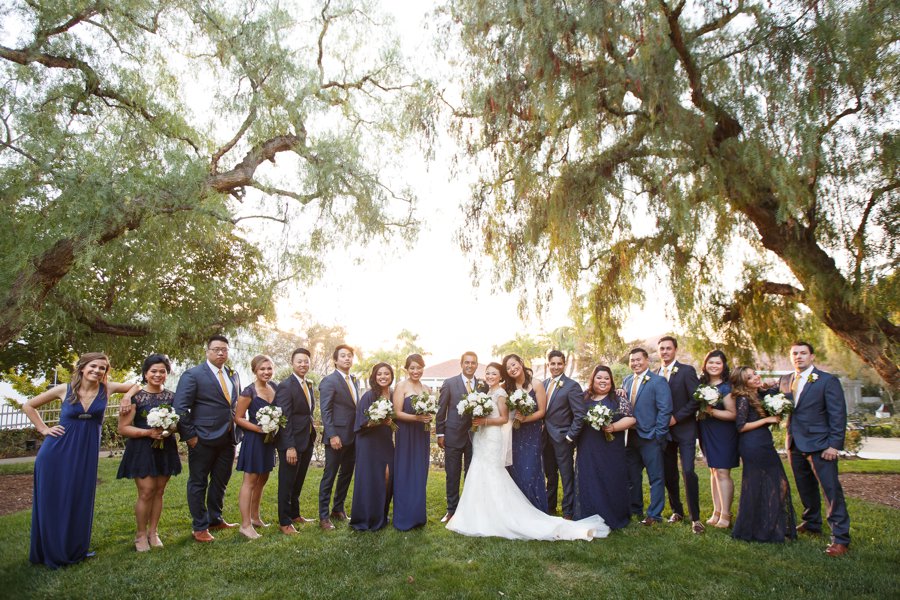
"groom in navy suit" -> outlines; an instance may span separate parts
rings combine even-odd
[[[630,505],[632,514],[643,515],[642,473],[645,468],[649,477],[651,498],[646,517],[641,523],[648,526],[661,521],[665,500],[663,449],[666,443],[672,411],[671,391],[665,379],[649,370],[649,354],[642,348],[633,348],[629,354],[629,363],[632,373],[623,381],[623,390],[632,405],[636,423],[633,430],[629,430],[626,451],[626,459],[631,499]]]
[[[543,444],[543,464],[546,481],[546,488],[549,514],[556,513],[558,482],[561,477],[563,490],[562,507],[563,518],[572,520],[575,510],[575,479],[574,456],[575,444],[580,433],[586,412],[586,406],[582,389],[576,382],[564,374],[566,359],[564,353],[558,350],[552,350],[548,355],[548,367],[552,376],[543,382],[547,395],[547,406],[544,421]]]
[[[843,450],[847,420],[846,403],[840,381],[832,375],[814,367],[814,349],[808,342],[798,341],[791,346],[790,357],[796,372],[782,377],[779,386],[781,392],[792,399],[794,407],[787,424],[787,446],[798,492],[804,507],[803,520],[796,530],[801,533],[821,533],[822,523],[820,485],[825,495],[828,509],[826,517],[832,532],[832,542],[824,551],[830,556],[839,556],[848,553],[850,541],[849,527],[850,522],[841,485],[838,478],[838,451]]]
[[[236,444],[239,440],[239,429],[234,426],[234,411],[240,389],[239,377],[224,365],[228,358],[229,342],[223,335],[213,335],[207,341],[205,362],[188,370],[180,377],[172,407],[180,417],[178,428],[180,436],[188,445],[189,478],[187,484],[187,499],[192,518],[193,538],[199,542],[211,542],[215,539],[208,531],[234,527],[236,524],[226,522],[222,516],[225,491],[232,472]]]
[[[359,389],[357,379],[349,373],[354,357],[354,349],[344,343],[336,347],[333,353],[335,369],[332,373],[322,379],[319,385],[321,417],[324,428],[325,454],[325,465],[319,492],[319,511],[320,527],[325,530],[335,529],[332,520],[347,521],[344,505],[355,466],[355,429],[356,406],[359,399]],[[329,505],[332,500],[332,491],[334,491],[332,508],[329,514]]]
[[[696,414],[699,406],[693,395],[700,383],[695,368],[675,360],[678,344],[673,336],[664,336],[657,342],[661,363],[657,373],[668,381],[672,398],[673,412],[669,422],[669,439],[664,449],[664,480],[673,514],[669,518],[669,523],[676,523],[684,519],[685,512],[680,498],[679,481],[679,453],[682,476],[684,480],[685,496],[692,525],[692,532],[696,534],[704,533],[704,526],[700,520],[699,495],[699,483],[695,468],[697,433]]]
[[[461,374],[445,380],[440,390],[438,412],[436,416],[437,445],[444,451],[447,511],[440,522],[447,523],[455,512],[460,498],[459,486],[463,469],[467,472],[472,459],[471,416],[459,415],[456,406],[463,396],[473,391],[479,391],[483,384],[474,376],[479,365],[477,355],[473,352],[465,352],[460,359]]]
[[[299,498],[312,456],[316,433],[313,423],[312,416],[315,406],[315,398],[312,384],[306,377],[310,367],[311,353],[304,348],[298,348],[293,351],[291,358],[292,374],[278,385],[274,401],[275,405],[282,409],[282,414],[287,422],[278,434],[277,444],[279,459],[278,486],[278,505],[279,525],[283,534],[292,535],[298,533],[292,524],[309,522],[299,514]]]

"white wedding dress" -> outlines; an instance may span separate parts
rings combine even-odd
[[[455,513],[446,526],[450,530],[467,536],[492,536],[510,539],[537,540],[590,540],[607,536],[610,531],[601,517],[597,515],[578,521],[570,521],[548,515],[535,508],[517,486],[506,470],[506,466],[512,462],[512,424],[508,422],[501,426],[481,426],[473,437],[473,458],[464,483],[463,493]],[[499,389],[492,393],[496,414],[500,414],[496,404],[506,397],[505,390]]]

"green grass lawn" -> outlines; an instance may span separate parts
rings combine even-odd
[[[166,548],[139,555],[132,548],[134,483],[116,479],[117,459],[101,459],[93,534],[94,559],[55,572],[28,562],[30,510],[0,517],[0,597],[81,598],[332,598],[336,599],[413,597],[456,598],[682,598],[691,597],[722,598],[895,598],[900,588],[900,511],[850,498],[853,542],[851,555],[835,560],[822,554],[828,538],[804,538],[782,546],[734,542],[727,531],[713,529],[701,536],[692,536],[687,525],[664,525],[648,529],[635,524],[595,542],[525,542],[461,537],[448,531],[438,522],[444,511],[444,472],[432,471],[429,480],[429,522],[425,529],[403,533],[390,529],[375,533],[357,533],[338,523],[336,532],[321,532],[315,523],[303,525],[299,536],[285,537],[273,526],[262,531],[263,539],[247,541],[235,531],[216,532],[216,543],[203,545],[192,542],[185,496],[186,472],[170,482],[160,533]],[[311,469],[301,500],[304,516],[313,517],[321,469]],[[242,474],[235,472],[228,490],[226,518],[238,521],[237,494]],[[275,475],[264,493],[264,519],[276,522]],[[710,506],[707,470],[699,466],[704,518]],[[30,465],[6,465],[0,473],[29,472]]]

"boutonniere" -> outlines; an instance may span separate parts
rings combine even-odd
[[[812,373],[809,378],[810,383],[811,382],[813,382],[817,381],[818,377],[818,374],[816,373]]]
[[[672,374],[677,373],[679,369],[679,367],[678,366],[674,366],[672,370]]]
[[[645,375],[642,380],[643,383],[645,383],[649,381],[650,380],[650,376],[649,375]]]

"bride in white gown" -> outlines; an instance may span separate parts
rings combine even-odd
[[[508,394],[500,387],[501,365],[492,362],[485,371],[485,379],[490,387],[489,393],[494,401],[495,409],[491,417],[473,419],[473,424],[479,427],[473,438],[473,458],[465,479],[464,488],[457,510],[446,526],[450,530],[467,536],[492,536],[510,539],[541,540],[590,540],[607,536],[610,531],[600,516],[596,515],[577,521],[570,521],[548,515],[535,508],[519,489],[507,471],[506,466],[512,463],[511,424],[505,400]]]

